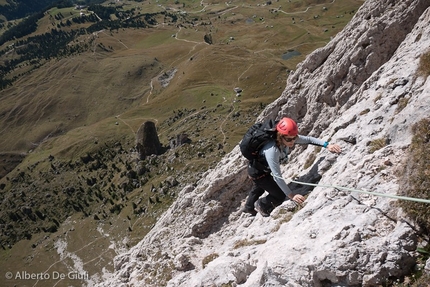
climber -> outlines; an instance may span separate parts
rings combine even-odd
[[[304,203],[305,199],[303,195],[299,194],[294,194],[283,179],[280,168],[280,163],[286,163],[289,151],[295,144],[310,144],[324,147],[333,153],[341,153],[341,147],[336,144],[331,144],[320,139],[309,136],[299,135],[296,122],[290,118],[284,117],[278,122],[273,130],[274,134],[272,139],[266,142],[259,151],[257,160],[249,161],[248,168],[248,175],[253,181],[253,186],[249,194],[244,207],[242,211],[250,214],[254,216],[259,212],[262,216],[267,217],[275,207],[280,205],[287,197],[300,205]],[[268,195],[259,199],[260,196],[263,195],[264,191],[268,191]]]

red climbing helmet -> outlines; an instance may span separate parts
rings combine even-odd
[[[296,122],[290,118],[284,117],[278,123],[276,127],[276,129],[281,135],[292,136],[297,136],[298,134],[298,128]]]

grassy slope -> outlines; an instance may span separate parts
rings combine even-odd
[[[333,9],[323,12],[321,6],[316,6],[305,13],[287,15],[281,12],[271,13],[272,6],[259,6],[252,4],[243,8],[233,4],[227,12],[207,16],[213,24],[194,28],[160,27],[151,31],[134,30],[117,32],[104,31],[98,34],[94,44],[101,43],[114,49],[112,53],[101,51],[97,48],[82,55],[48,63],[43,70],[37,71],[19,81],[11,88],[1,92],[2,134],[6,135],[0,143],[3,151],[26,152],[49,135],[101,120],[134,108],[147,100],[151,81],[160,73],[175,67],[179,69],[180,78],[175,79],[176,96],[185,98],[191,82],[206,86],[220,86],[230,96],[235,85],[244,85],[244,102],[257,96],[266,103],[276,98],[283,87],[286,74],[283,70],[293,69],[304,56],[285,61],[281,61],[281,55],[289,49],[297,49],[304,55],[327,42],[328,38],[340,30],[345,22],[346,7],[336,7],[340,12],[334,14]],[[204,33],[211,33],[216,45],[208,46],[203,41]],[[168,89],[155,91],[158,100],[172,96]],[[268,74],[264,73],[265,79],[260,78],[260,68],[274,71]],[[225,10],[224,4],[215,4],[212,10]],[[172,105],[176,107],[181,106],[181,99]],[[40,30],[44,31],[49,24],[45,23]],[[313,15],[321,15],[320,19],[314,19]],[[291,17],[295,18],[296,24],[292,24]],[[288,11],[288,3],[282,8]],[[199,99],[206,96],[200,93]],[[246,19],[253,19],[250,24]],[[198,74],[202,79],[195,79]],[[159,62],[153,63],[156,57]],[[186,107],[191,103],[187,100]],[[191,7],[192,10],[201,7]],[[178,32],[177,37],[171,37]],[[199,93],[197,89],[192,93]],[[335,16],[341,15],[342,19]],[[154,117],[160,117],[158,113]]]
[[[19,79],[12,87],[0,92],[1,152],[22,154],[31,151],[21,164],[7,176],[13,179],[20,172],[37,167],[33,174],[34,185],[38,186],[37,169],[44,175],[51,165],[47,159],[51,154],[57,161],[75,161],[88,152],[96,152],[104,143],[121,142],[126,150],[133,147],[135,132],[144,121],[151,120],[156,123],[162,144],[166,146],[169,139],[185,131],[194,142],[203,140],[202,149],[212,155],[209,160],[191,154],[186,158],[186,147],[183,152],[184,160],[173,160],[171,169],[179,172],[204,171],[223,154],[216,151],[218,142],[223,144],[222,151],[227,152],[235,146],[250,123],[254,121],[263,106],[278,97],[284,88],[288,72],[310,52],[328,42],[352,17],[350,11],[355,10],[363,1],[291,1],[282,0],[267,6],[255,1],[232,1],[228,6],[223,2],[209,2],[204,12],[200,2],[184,1],[185,5],[159,0],[160,5],[184,9],[193,17],[200,17],[195,26],[160,25],[152,29],[124,29],[100,32],[93,40],[93,48],[79,55],[48,62],[41,68]],[[30,272],[65,271],[72,265],[70,258],[62,260],[54,243],[70,238],[66,251],[80,256],[86,263],[85,268],[93,275],[104,267],[112,269],[111,260],[115,252],[108,247],[115,241],[116,248],[133,245],[143,237],[172,199],[167,199],[163,206],[148,206],[147,217],[134,214],[130,202],[143,198],[144,203],[149,200],[149,185],[127,194],[128,202],[118,215],[114,214],[103,220],[97,221],[78,212],[74,214],[52,234],[42,233],[34,234],[30,240],[23,240],[0,253],[0,270],[26,270]],[[62,189],[68,185],[75,184],[89,172],[83,168],[62,174],[51,182],[51,189]],[[177,70],[175,76],[167,87],[163,88],[158,77],[173,69]],[[132,2],[125,8],[136,7],[145,11],[160,10],[160,6]],[[297,50],[303,55],[283,61],[281,55],[291,49]],[[148,184],[156,186],[169,174],[155,175]],[[38,33],[43,33],[51,25],[49,19],[43,18]],[[15,187],[3,177],[6,188],[2,191],[6,197]],[[212,34],[213,46],[203,42],[204,34]],[[120,185],[123,178],[113,172],[113,183]],[[184,116],[177,120],[171,120],[180,111],[186,111]],[[113,48],[110,53],[100,49],[99,44]],[[234,91],[235,86],[244,89],[239,98]],[[93,214],[104,214],[102,209],[94,209]],[[287,13],[270,11],[279,7]],[[134,155],[125,153],[124,160]],[[199,25],[202,21],[211,25]],[[84,37],[79,41],[90,41]]]

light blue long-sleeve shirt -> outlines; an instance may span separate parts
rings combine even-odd
[[[289,152],[289,148],[287,147],[281,149],[277,147],[275,141],[270,141],[266,143],[260,151],[260,155],[264,156],[267,162],[274,180],[282,190],[288,198],[288,196],[293,193],[282,177],[280,165],[281,160],[286,160]],[[297,139],[295,140],[295,144],[311,144],[319,146],[327,147],[328,143],[320,139],[308,136],[299,135]]]

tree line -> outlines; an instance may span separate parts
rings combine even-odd
[[[28,18],[24,24],[15,26],[11,31],[0,36],[0,43],[3,44],[8,41],[15,40],[13,44],[0,51],[0,58],[8,54],[13,55],[4,61],[4,65],[0,65],[0,90],[12,85],[15,80],[22,75],[17,75],[12,78],[6,76],[19,66],[25,63],[29,63],[34,69],[39,67],[47,60],[58,57],[64,57],[86,51],[89,47],[89,43],[79,43],[75,45],[70,45],[78,36],[93,33],[104,29],[109,30],[117,30],[121,28],[146,28],[157,24],[156,20],[156,16],[161,14],[170,18],[172,22],[177,22],[177,16],[164,11],[158,13],[134,14],[134,11],[122,11],[119,13],[117,9],[113,7],[106,7],[99,5],[94,5],[87,8],[93,12],[91,15],[75,17],[63,23],[62,22],[49,32],[39,35],[32,36],[25,39],[19,39],[32,33],[37,30],[37,21],[43,17],[43,13],[36,14]],[[60,28],[67,26],[72,26],[73,23],[82,23],[87,22],[94,23],[87,27],[66,31]],[[109,20],[112,14],[116,14],[117,20]]]
[[[8,5],[0,6],[0,15],[3,15],[6,19],[11,20],[19,19],[38,13],[42,12],[54,7],[61,8],[69,7],[73,7],[73,5],[85,5],[100,4],[106,1],[104,0],[36,0],[6,0],[7,4]]]

